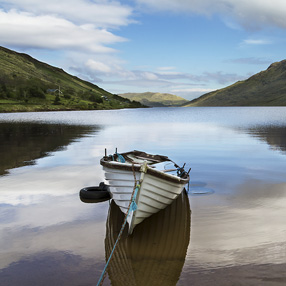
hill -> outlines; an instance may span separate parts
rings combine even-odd
[[[158,93],[146,92],[144,93],[129,93],[121,94],[119,95],[130,100],[132,100],[137,101],[146,106],[153,107],[164,107],[177,106],[181,106],[186,103],[189,102],[183,98],[177,96],[172,94],[164,93]]]
[[[21,111],[58,110],[81,110],[104,109],[111,109],[137,107],[143,107],[140,104],[110,93],[99,87],[89,82],[80,79],[67,73],[61,69],[39,61],[26,54],[19,53],[0,46],[0,112]]]
[[[254,75],[246,80],[237,82],[232,85],[225,88],[208,93],[192,101],[184,106],[286,106],[286,60],[285,60],[271,64],[268,69]]]

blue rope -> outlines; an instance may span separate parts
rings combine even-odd
[[[133,211],[137,209],[137,206],[135,200],[137,193],[140,188],[140,184],[137,184],[132,200],[132,203],[131,203],[126,216],[124,222],[122,226],[119,234],[113,248],[109,257],[103,270],[99,280],[97,284],[97,286],[98,286],[101,284],[110,261],[114,252],[118,242],[119,242],[121,235],[125,227],[127,220],[129,214],[132,209]]]
[[[124,163],[126,162],[124,157],[120,154],[116,153],[116,154],[118,157],[119,162]]]
[[[140,188],[140,184],[137,184],[133,197],[130,209],[134,210],[133,211],[137,210],[137,205],[135,201],[136,199],[137,193]]]
[[[177,170],[177,174],[179,177],[183,177],[186,173],[187,175],[187,173],[184,169],[183,167],[178,167]]]
[[[104,268],[100,278],[97,284],[97,286],[99,286],[101,283],[103,279],[103,278],[108,266],[114,252],[117,244],[120,238],[120,235],[118,235],[118,237],[115,243],[108,260]],[[125,226],[127,221],[127,218],[131,209],[131,207],[128,212],[128,214],[125,219],[124,223],[120,232],[121,234],[122,229],[124,229]]]
[[[114,155],[113,155],[111,155],[112,159],[112,161],[116,161],[114,156],[115,154],[117,157],[117,161],[121,163],[125,163],[126,161],[124,157],[120,154],[116,152]]]

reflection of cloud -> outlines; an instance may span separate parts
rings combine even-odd
[[[189,252],[190,258],[198,264],[207,264],[211,267],[218,267],[228,265],[235,265],[269,263],[284,263],[286,258],[285,233],[286,229],[285,224],[286,184],[272,184],[258,181],[248,181],[237,186],[234,193],[227,196],[220,196],[215,194],[211,196],[201,197],[192,197],[191,203],[193,211],[193,223],[192,228],[197,230],[193,232],[191,242],[191,248]],[[200,208],[195,208],[196,203],[200,205]]]
[[[19,285],[23,286],[40,285],[60,285],[62,286],[93,285],[97,279],[95,276],[96,273],[96,269],[100,269],[104,266],[103,262],[98,262],[95,257],[86,258],[78,255],[62,251],[42,251],[21,259],[15,263],[13,263],[1,271],[0,282],[1,285]]]
[[[25,225],[25,220],[18,221],[19,225],[15,224],[15,227],[7,226],[2,226],[0,243],[1,251],[0,270],[8,266],[8,265],[25,257],[30,257],[37,253],[50,251],[55,252],[62,251],[66,253],[72,253],[86,258],[90,258],[94,259],[95,257],[99,260],[104,258],[104,230],[107,214],[108,202],[96,205],[92,204],[84,204],[74,197],[74,200],[68,205],[57,206],[58,209],[64,212],[60,215],[64,218],[72,219],[70,221],[48,226],[29,227]],[[31,221],[36,217],[41,215],[38,211],[40,207],[49,209],[51,201],[47,204],[44,203],[36,208],[29,207],[29,220]],[[78,219],[70,217],[65,211],[77,213]],[[55,208],[50,210],[49,217],[59,214],[53,214]],[[20,209],[16,216],[19,217],[23,214]],[[42,218],[38,217],[39,221]]]
[[[98,138],[97,144],[93,144],[96,133],[91,136],[82,138],[70,145],[65,149],[50,154],[51,156],[38,159],[33,166],[22,167],[11,170],[10,174],[1,178],[0,203],[0,245],[1,253],[0,268],[3,269],[13,262],[28,259],[28,257],[37,258],[38,253],[49,252],[62,252],[74,254],[86,258],[96,259],[100,261],[104,261],[104,230],[108,207],[108,202],[97,204],[83,204],[79,198],[79,190],[85,186],[97,185],[104,177],[97,155],[105,152]]]
[[[200,108],[180,109],[180,114],[178,108],[164,109],[152,109],[102,111],[90,112],[67,112],[27,114],[5,114],[0,117],[12,120],[34,120],[60,122],[78,122],[88,125],[102,124],[106,127],[99,132],[80,139],[61,151],[52,153],[49,157],[42,158],[36,161],[36,165],[14,169],[8,176],[0,178],[1,187],[0,194],[1,203],[0,228],[1,269],[10,266],[14,269],[12,264],[34,261],[43,253],[62,253],[81,256],[77,259],[71,256],[72,261],[80,262],[92,259],[105,264],[104,241],[108,203],[94,204],[85,204],[80,201],[78,195],[79,189],[85,186],[96,184],[103,180],[103,173],[99,164],[99,159],[104,153],[104,147],[108,148],[108,152],[114,152],[114,147],[118,147],[119,151],[138,149],[167,155],[179,163],[188,162],[192,167],[191,180],[204,182],[207,188],[213,189],[216,193],[206,196],[191,196],[190,201],[192,208],[192,230],[191,241],[183,271],[183,276],[197,269],[209,269],[213,267],[251,263],[276,263],[285,262],[285,197],[285,156],[271,150],[257,138],[255,132],[260,132],[266,139],[265,131],[258,129],[251,135],[248,126],[261,125],[265,122],[285,124],[283,109],[271,108]],[[282,182],[278,185],[275,180]]]
[[[219,281],[218,285],[222,286],[237,285],[270,285],[272,286],[282,284],[286,281],[285,273],[286,263],[278,264],[274,263],[268,264],[249,264],[236,266],[228,265],[225,267],[214,269],[206,269],[204,266],[193,269],[186,269],[186,271],[182,273],[180,281],[192,281],[191,285],[196,286],[212,286],[216,285],[214,281]],[[183,285],[188,285],[187,283]]]
[[[60,251],[71,253],[87,258],[104,257],[103,231],[107,215],[108,202],[97,204],[83,204],[79,198],[79,191],[83,186],[97,185],[103,178],[101,166],[78,166],[41,168],[36,166],[24,167],[13,171],[9,176],[1,177],[0,208],[0,242],[1,256],[0,269],[25,257],[31,257],[39,253],[49,251],[55,252]],[[88,246],[93,245],[92,249]]]
[[[16,169],[11,172],[12,176],[6,176],[1,179],[1,184],[0,203],[12,205],[27,205],[41,202],[46,196],[54,197],[58,198],[73,194],[78,190],[83,187],[83,183],[99,182],[102,180],[103,176],[102,170],[100,166],[78,166],[58,166],[47,168],[34,168],[33,172],[31,172],[30,168],[22,168]]]

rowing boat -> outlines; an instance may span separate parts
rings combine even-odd
[[[126,153],[116,153],[108,156],[105,151],[105,156],[99,161],[102,166],[105,173],[105,178],[109,186],[109,190],[114,201],[119,207],[123,213],[127,214],[128,234],[132,234],[135,226],[139,224],[145,219],[165,208],[173,202],[181,193],[184,188],[189,181],[189,170],[187,173],[184,169],[185,164],[181,167],[166,156],[149,154],[141,151],[134,150]]]

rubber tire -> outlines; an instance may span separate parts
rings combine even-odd
[[[86,187],[80,190],[80,198],[86,199],[97,200],[107,200],[111,199],[111,196],[108,190],[108,186],[104,185],[105,184],[100,184],[100,186],[96,186]]]

